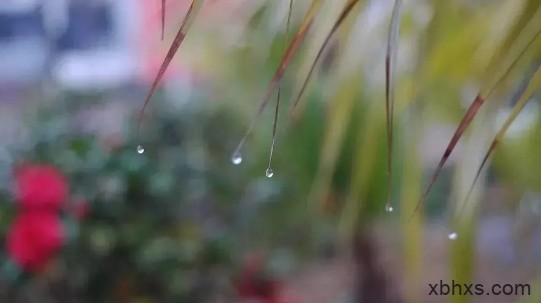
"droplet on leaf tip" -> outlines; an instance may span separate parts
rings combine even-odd
[[[389,212],[393,212],[394,208],[393,209],[392,205],[388,204],[385,206],[385,211],[391,213]]]
[[[453,232],[449,234],[448,237],[449,240],[453,240],[457,239],[458,236],[456,232]]]
[[[239,165],[242,161],[242,157],[240,153],[234,153],[231,158],[231,162],[235,165]]]
[[[145,150],[142,145],[138,145],[137,148],[137,153],[142,154],[143,154]]]

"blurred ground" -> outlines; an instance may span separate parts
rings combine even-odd
[[[476,256],[475,279],[472,283],[484,284],[485,289],[496,283],[501,284],[529,283],[535,276],[536,269],[531,267],[526,260],[521,260],[521,252],[513,250],[511,231],[513,227],[510,220],[496,217],[479,220],[478,251]],[[350,256],[342,256],[333,259],[326,263],[310,265],[294,276],[289,277],[286,292],[294,297],[302,298],[302,302],[324,303],[333,302],[341,302],[351,296],[351,290],[355,285],[355,265]],[[448,250],[450,243],[445,236],[447,232],[438,225],[432,225],[424,230],[425,242],[423,249],[422,282],[419,294],[422,302],[431,303],[448,302],[449,296],[428,296],[430,289],[429,284],[434,284],[443,279],[444,283],[450,283],[448,270],[449,262]],[[404,265],[401,261],[402,254],[397,248],[397,230],[390,230],[383,225],[375,231],[375,235],[377,240],[378,262],[389,276],[392,283],[399,283],[403,281],[400,270]],[[502,303],[511,302],[520,296],[484,296],[473,296],[472,303]],[[532,292],[537,292],[535,285],[531,285]],[[403,291],[406,286],[402,284]]]

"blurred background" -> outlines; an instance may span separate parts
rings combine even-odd
[[[242,152],[242,164],[232,165],[231,155],[249,124],[288,44],[312,1],[293,1],[290,34],[285,33],[290,0],[207,0],[143,117],[139,133],[137,121],[146,93],[188,9],[190,0],[166,0],[165,37],[161,41],[161,0],[1,0],[0,7],[0,237],[0,302],[264,302],[315,303],[384,302],[541,302],[541,151],[540,86],[508,131],[466,205],[462,205],[486,150],[541,61],[541,39],[537,38],[480,111],[448,162],[423,206],[413,215],[415,206],[461,118],[485,82],[490,58],[510,45],[529,28],[524,25],[540,16],[541,2],[534,0],[407,0],[403,3],[396,70],[396,99],[393,183],[391,190],[394,212],[386,212],[385,50],[394,0],[360,0],[325,50],[298,108],[290,115],[289,108],[320,47],[347,0],[326,1],[284,76],[272,179],[265,176],[270,149],[275,98],[271,99]],[[486,290],[493,284],[531,284],[530,296],[429,296],[430,286],[439,283],[484,283]]]

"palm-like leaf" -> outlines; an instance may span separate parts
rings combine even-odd
[[[519,36],[510,47],[501,68],[502,70],[491,84],[485,86],[476,97],[464,115],[459,125],[455,131],[449,143],[434,172],[431,177],[428,185],[416,207],[414,213],[420,207],[428,195],[441,171],[463,134],[474,118],[481,107],[494,91],[498,87],[505,81],[518,62],[541,34],[541,10],[540,8],[524,28]],[[485,78],[492,78],[492,74],[487,74]],[[492,72],[494,68],[489,66],[488,71]],[[493,61],[496,65],[498,62]]]
[[[190,28],[194,22],[205,0],[193,0],[177,34],[174,39],[172,44],[164,60],[161,65],[159,70],[144,101],[143,107],[141,108],[139,120],[139,126],[140,126],[143,116],[145,110],[147,106],[155,92],[167,69],[173,58],[179,49],[187,34]],[[162,12],[165,12],[164,5],[162,8]]]
[[[322,0],[313,0],[299,27],[282,58],[278,67],[271,81],[268,86],[266,93],[259,105],[250,125],[243,136],[232,155],[232,159],[239,159],[241,151],[247,139],[253,130],[256,124],[267,105],[273,93],[277,87],[292,59],[298,50],[301,44],[304,40],[323,2]]]

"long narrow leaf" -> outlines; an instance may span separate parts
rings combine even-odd
[[[541,18],[535,18],[541,14],[541,9],[524,28],[520,36],[513,45],[508,53],[510,54],[506,61],[511,61],[503,66],[503,71],[497,74],[496,79],[493,84],[486,86],[476,97],[466,112],[454,133],[436,169],[432,175],[429,183],[414,211],[414,214],[424,202],[449,157],[456,146],[459,140],[476,115],[478,111],[485,101],[494,91],[498,87],[505,81],[512,70],[519,60],[541,34]],[[534,31],[533,35],[529,34]]]
[[[521,112],[535,90],[541,87],[541,66],[540,66],[530,80],[526,88],[513,108],[511,113],[506,120],[503,125],[495,136],[488,149],[482,161],[480,166],[477,171],[474,179],[463,203],[461,209],[466,205],[480,176],[482,171],[486,164],[489,158],[492,154],[496,148],[503,139],[507,130]],[[462,210],[459,213],[459,218],[462,211]]]
[[[513,40],[513,44],[508,47],[507,57],[501,58],[501,55],[497,54],[498,60],[504,62],[499,64],[501,69],[498,69],[489,67],[485,74],[489,77],[485,78],[492,80],[484,85],[485,90],[482,90],[480,94],[486,99],[491,95],[493,91],[503,83],[518,61],[536,40],[541,33],[541,7],[537,12],[523,28],[519,35]]]
[[[275,146],[276,140],[276,135],[278,120],[279,112],[281,97],[281,88],[279,85],[278,89],[276,103],[272,133],[272,138],[270,151],[269,156],[269,160],[267,169],[265,173],[268,178],[272,177],[274,174],[272,168],[272,163]],[[287,19],[285,33],[285,45],[287,45],[288,38],[292,12],[293,6],[293,0],[289,0],[289,6]],[[287,50],[284,46],[284,54]]]
[[[243,136],[232,155],[232,159],[241,159],[240,152],[246,140],[253,130],[259,118],[269,101],[274,91],[277,87],[291,61],[291,60],[298,50],[301,44],[304,40],[313,22],[314,18],[323,4],[323,0],[313,0],[298,29],[289,45],[280,62],[280,64],[275,73],[267,89],[267,91],[264,97],[260,103],[250,125]]]
[[[492,56],[487,66],[487,74],[495,73],[497,67],[505,54],[505,50],[510,49],[517,38],[522,31],[531,20],[536,17],[541,18],[539,10],[538,12],[539,5],[539,1],[535,0],[529,0],[524,6],[521,13],[518,17],[514,25],[509,30],[507,36],[503,40],[501,44],[497,47]]]
[[[155,92],[159,83],[162,79],[164,74],[172,60],[185,38],[188,32],[200,10],[205,0],[193,0],[188,11],[166,56],[157,74],[145,99],[144,104],[140,112],[139,121],[138,126],[140,126],[144,112],[147,106]]]
[[[315,58],[305,79],[294,101],[291,105],[290,110],[290,114],[295,109],[304,93],[308,83],[314,71],[316,66],[324,51],[331,39],[334,34],[338,29],[350,13],[355,6],[359,1],[357,0],[349,0],[348,2],[341,12],[338,19],[333,25],[330,31],[327,35]]]
[[[396,0],[395,3],[392,14],[387,46],[385,66],[385,77],[386,83],[385,87],[386,109],[387,143],[387,191],[388,193],[386,205],[386,210],[392,211],[391,197],[392,193],[392,162],[394,117],[394,89],[395,67],[399,36],[400,12],[402,0]]]
[[[166,0],[161,0],[161,37],[162,41],[164,38],[165,28],[165,24],[166,6]]]

